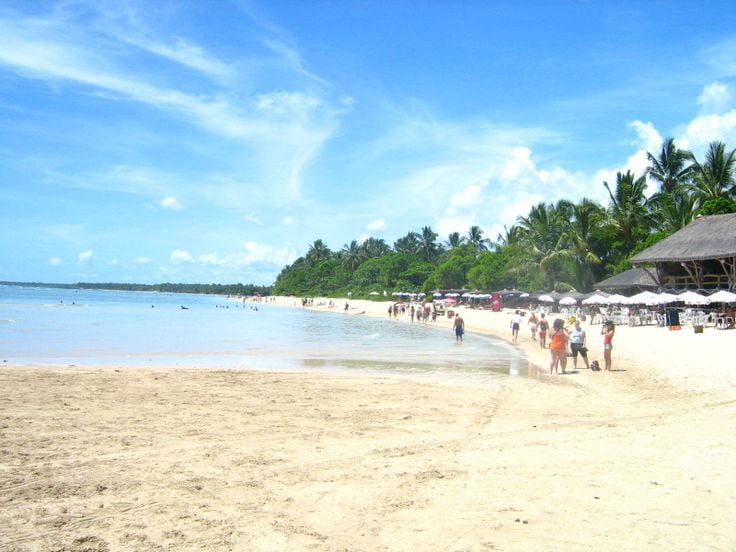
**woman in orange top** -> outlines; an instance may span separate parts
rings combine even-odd
[[[564,328],[564,323],[562,319],[556,319],[553,324],[553,328],[550,334],[550,349],[551,355],[550,374],[554,372],[558,374],[558,365],[561,365],[562,373],[566,373],[567,354],[566,350],[569,337]]]

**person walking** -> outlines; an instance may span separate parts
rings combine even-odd
[[[454,319],[453,328],[455,332],[456,337],[456,341],[463,342],[464,326],[464,320],[460,315],[456,315]]]
[[[540,347],[542,348],[546,348],[546,339],[549,326],[544,313],[542,313],[538,326],[539,339]]]
[[[517,342],[521,322],[522,320],[519,309],[518,311],[517,309],[511,319],[512,339],[513,342]]]
[[[586,332],[581,327],[580,319],[576,319],[573,328],[570,333],[570,343],[573,360],[573,366],[574,370],[577,370],[577,360],[579,355],[583,358],[586,368],[590,368],[587,355],[586,340]]]
[[[612,343],[615,332],[615,326],[613,321],[605,321],[601,332],[604,337],[603,342],[604,352],[603,350],[604,358],[604,370],[611,371],[612,365]]]

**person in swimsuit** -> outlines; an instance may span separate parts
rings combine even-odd
[[[455,332],[456,337],[456,341],[463,342],[464,326],[464,321],[460,315],[457,315],[454,319],[453,327]]]
[[[604,358],[604,370],[611,371],[612,363],[611,355],[612,353],[612,342],[615,332],[615,326],[613,321],[607,321],[603,326],[602,330],[604,351],[603,350]]]
[[[541,348],[546,348],[546,340],[547,332],[549,327],[544,313],[542,313],[538,326],[539,340]]]

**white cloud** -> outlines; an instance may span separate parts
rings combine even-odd
[[[477,207],[481,198],[482,186],[475,184],[469,186],[453,195],[450,200],[451,205],[458,208],[462,208]]]
[[[193,258],[191,254],[185,250],[177,249],[171,253],[170,258],[171,263],[189,263],[193,262]]]
[[[295,251],[287,247],[277,248],[251,240],[243,243],[241,252],[220,255],[217,253],[211,253],[198,256],[196,261],[204,265],[221,267],[225,268],[234,268],[254,266],[268,266],[272,269],[282,267],[293,262],[298,256]]]
[[[143,256],[139,256],[134,259],[134,263],[140,265],[148,265],[154,263],[154,260],[151,258]]]
[[[281,223],[286,226],[295,225],[297,222],[295,218],[291,216],[287,216],[282,219]]]
[[[385,220],[381,218],[373,221],[367,224],[366,229],[370,231],[380,231],[385,230],[386,226]]]
[[[62,264],[62,260],[58,257],[53,257],[49,259],[49,264],[53,266],[57,266]]]
[[[81,264],[85,264],[89,263],[94,255],[94,251],[92,250],[88,250],[86,251],[80,252],[78,256],[78,262]]]
[[[264,223],[257,216],[250,214],[248,214],[244,216],[245,220],[254,224],[261,225]]]
[[[161,202],[161,206],[165,208],[178,210],[182,209],[182,205],[176,198],[172,196],[164,197]]]
[[[518,180],[526,173],[531,173],[535,172],[535,165],[531,160],[531,150],[527,147],[516,147],[512,149],[511,157],[506,164],[500,177],[501,181],[511,181]]]
[[[731,106],[733,98],[727,86],[718,82],[714,82],[705,86],[700,96],[698,97],[697,102],[701,107],[701,114],[715,114],[722,113],[728,110]]]

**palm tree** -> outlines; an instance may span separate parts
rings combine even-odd
[[[656,230],[665,232],[668,234],[674,233],[687,225],[694,219],[697,213],[698,202],[695,195],[690,193],[683,187],[676,187],[672,193],[657,193],[649,200],[652,210],[652,215],[653,225]]]
[[[381,257],[389,253],[391,249],[384,240],[371,237],[367,238],[361,246],[366,258],[376,258]]]
[[[448,249],[453,249],[463,244],[466,238],[461,237],[460,232],[453,232],[448,235],[448,238],[445,243]]]
[[[394,251],[401,253],[405,253],[416,254],[419,242],[419,236],[416,232],[410,231],[407,235],[396,240],[394,244]]]
[[[616,179],[616,187],[613,192],[607,182],[603,183],[609,194],[611,201],[609,209],[609,218],[612,225],[623,241],[627,252],[632,250],[639,234],[647,231],[650,223],[649,214],[647,210],[647,201],[644,193],[647,185],[645,176],[637,178],[630,170],[623,174],[618,171]]]
[[[364,255],[364,251],[361,246],[356,240],[352,240],[349,245],[346,244],[341,251],[343,265],[348,271],[352,272],[361,264],[365,257]]]
[[[514,244],[518,242],[521,236],[520,227],[516,225],[512,225],[509,229],[504,224],[504,234],[498,233],[496,240],[493,244],[496,248],[502,247],[506,247]]]
[[[330,258],[332,253],[325,243],[321,239],[317,239],[309,248],[306,257],[307,263],[314,266]]]
[[[470,227],[468,232],[467,241],[475,246],[478,255],[479,254],[484,251],[488,251],[488,246],[489,240],[483,237],[483,231],[478,225],[474,225]]]
[[[422,229],[418,239],[418,243],[417,254],[422,261],[431,262],[435,260],[439,253],[439,248],[436,241],[438,236],[439,235],[428,226],[422,227]]]
[[[601,259],[595,252],[595,232],[605,218],[605,211],[596,203],[584,197],[580,203],[571,205],[571,216],[563,224],[563,233],[558,250],[562,254],[562,258],[569,259],[572,263],[573,276],[575,281],[575,286],[578,290],[589,289],[595,281],[593,268],[602,263]]]
[[[716,141],[710,143],[706,154],[705,161],[702,165],[696,160],[694,164],[694,181],[690,189],[700,203],[709,199],[730,198],[736,193],[736,181],[734,177],[734,170],[736,166],[736,149],[727,153],[723,142]]]
[[[673,138],[667,138],[664,142],[660,154],[656,157],[647,151],[647,155],[650,165],[646,171],[647,175],[656,181],[660,183],[660,191],[667,193],[673,192],[677,187],[686,183],[693,171],[693,165],[690,164],[694,159],[692,153],[687,150],[681,150],[676,147]]]
[[[563,217],[554,205],[543,203],[539,203],[531,209],[527,217],[518,217],[517,220],[521,235],[521,239],[529,246],[529,251],[540,267],[547,275],[552,285],[554,285],[562,268],[562,257],[556,254],[563,230]]]

